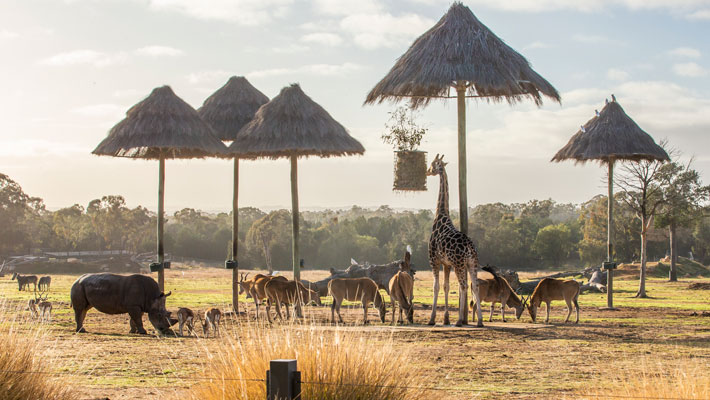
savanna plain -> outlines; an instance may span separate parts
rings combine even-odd
[[[580,295],[581,317],[579,324],[563,323],[566,312],[564,302],[553,302],[550,324],[532,323],[527,311],[516,321],[513,309],[507,310],[505,324],[497,308],[492,322],[488,322],[488,305],[484,303],[485,328],[443,326],[443,295],[439,295],[438,325],[426,326],[431,312],[433,278],[431,272],[417,271],[414,295],[415,313],[413,325],[390,325],[392,313],[389,303],[386,323],[382,324],[375,309],[369,308],[369,325],[363,327],[361,307],[351,302],[343,314],[345,325],[330,325],[330,297],[323,297],[323,307],[305,306],[303,319],[272,324],[254,320],[255,307],[251,299],[240,296],[240,316],[226,316],[220,338],[196,336],[180,337],[129,334],[128,315],[111,316],[90,310],[85,323],[88,334],[76,334],[68,292],[77,275],[54,275],[49,299],[54,305],[51,323],[39,324],[26,309],[31,292],[20,292],[10,276],[0,277],[0,325],[3,335],[13,335],[31,345],[33,357],[45,367],[43,377],[71,387],[78,399],[263,398],[266,364],[256,364],[234,376],[235,365],[253,362],[257,358],[298,358],[303,382],[324,382],[309,374],[332,367],[320,363],[350,346],[352,354],[337,361],[344,365],[339,373],[361,374],[364,367],[370,372],[360,380],[364,384],[395,371],[386,383],[410,388],[390,398],[502,399],[661,398],[705,398],[710,391],[710,278],[686,278],[671,283],[658,276],[647,281],[648,299],[633,299],[638,282],[632,275],[615,280],[615,311],[600,311],[606,304],[606,293],[584,293]],[[212,306],[231,311],[231,271],[201,266],[179,265],[166,272],[166,290],[173,291],[166,304],[174,314],[180,306],[203,312]],[[320,353],[319,341],[333,347],[314,362],[305,360],[311,351]],[[303,271],[303,279],[316,280],[327,276],[327,271]],[[211,389],[239,385],[236,397]],[[294,349],[300,339],[316,347]],[[455,289],[449,304],[458,304]],[[535,273],[521,274],[523,280],[535,277]],[[152,327],[144,316],[145,328],[151,333]]]

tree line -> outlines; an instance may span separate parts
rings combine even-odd
[[[495,203],[480,205],[470,209],[469,234],[478,248],[481,263],[519,270],[560,268],[566,266],[598,265],[606,256],[607,197],[599,195],[581,204],[562,204],[550,199],[511,204]],[[0,173],[0,257],[30,253],[35,249],[51,251],[107,250],[155,251],[156,214],[141,206],[129,208],[121,195],[109,195],[91,201],[86,207],[77,204],[54,211],[48,210],[41,199],[27,195],[19,184],[6,175]],[[618,183],[623,189],[615,197],[615,259],[619,262],[638,262],[643,254],[650,259],[665,257],[673,246],[675,253],[686,255],[692,252],[694,257],[705,264],[710,263],[710,217],[705,208],[709,189],[701,184],[699,174],[687,164],[668,163],[659,166],[657,174],[645,189],[629,184],[639,182],[629,170]],[[345,268],[352,258],[360,262],[385,263],[401,257],[407,245],[413,248],[412,260],[415,267],[428,268],[428,240],[435,215],[432,210],[398,211],[386,206],[371,210],[355,206],[346,210],[306,211],[301,214],[301,252],[306,268]],[[238,259],[241,268],[289,269],[291,264],[291,211],[279,210],[267,212],[251,207],[239,209]],[[166,218],[165,249],[172,256],[220,261],[231,257],[231,215],[227,213],[212,214],[186,207]],[[641,215],[650,210],[649,202],[655,202],[653,215]],[[458,224],[458,215],[454,211],[451,218]]]

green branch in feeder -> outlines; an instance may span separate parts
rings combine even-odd
[[[411,151],[416,149],[420,144],[423,137],[427,132],[428,129],[420,126],[415,122],[414,110],[410,107],[404,106],[400,106],[395,111],[389,112],[390,116],[389,121],[384,125],[388,132],[381,136],[383,142],[392,145],[397,151]]]

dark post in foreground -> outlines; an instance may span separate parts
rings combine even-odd
[[[164,282],[165,278],[164,271],[164,191],[165,169],[165,158],[161,153],[159,160],[159,179],[158,202],[157,239],[157,248],[159,269],[158,270],[158,282],[160,290],[164,292]]]
[[[300,371],[297,370],[297,360],[293,359],[279,359],[270,361],[270,368],[266,373],[266,384],[267,400],[301,400],[301,378]]]
[[[238,244],[239,240],[238,235],[238,192],[239,170],[239,159],[235,157],[234,160],[234,174],[233,197],[232,246],[232,255],[231,259],[234,263],[232,271],[232,303],[235,316],[239,316],[239,301],[238,297],[239,293],[238,286],[239,288],[238,281],[239,272],[238,263]]]

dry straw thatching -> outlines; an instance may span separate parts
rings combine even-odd
[[[218,138],[224,141],[233,141],[240,129],[250,122],[258,109],[269,101],[268,97],[248,82],[245,77],[232,76],[226,84],[206,99],[202,107],[197,110],[198,114],[216,131]]]
[[[586,123],[550,161],[558,162],[570,159],[580,163],[592,160],[598,160],[605,163],[610,160],[630,160],[634,161],[649,160],[670,161],[669,157],[665,150],[655,142],[653,138],[639,127],[624,111],[614,98],[613,101],[607,103],[598,116],[595,116]]]
[[[247,159],[313,156],[324,157],[363,154],[365,149],[358,141],[349,135],[346,129],[329,115],[327,111],[304,93],[297,83],[282,89],[278,95],[258,110],[251,122],[244,127],[238,134],[235,141],[229,147],[229,153]]]
[[[435,97],[448,97],[448,88],[462,84],[470,84],[467,90],[468,96],[483,97],[493,101],[505,100],[512,104],[529,96],[538,105],[542,104],[541,94],[560,102],[560,97],[556,89],[547,81],[532,69],[528,61],[504,42],[476,18],[469,8],[456,1],[437,24],[420,36],[398,60],[389,72],[369,93],[365,103],[380,103],[386,100],[396,100],[400,97],[412,97],[411,102],[414,107],[426,105]]]
[[[427,176],[426,152],[420,151],[395,151],[395,158],[394,177],[393,190],[398,191],[423,191],[427,190],[426,182]]]
[[[149,96],[129,109],[125,118],[113,127],[107,136],[92,153],[98,155],[108,155],[118,157],[153,159],[195,158],[225,155],[226,146],[216,137],[214,130],[200,118],[196,110],[176,95],[168,85],[153,90]]]

